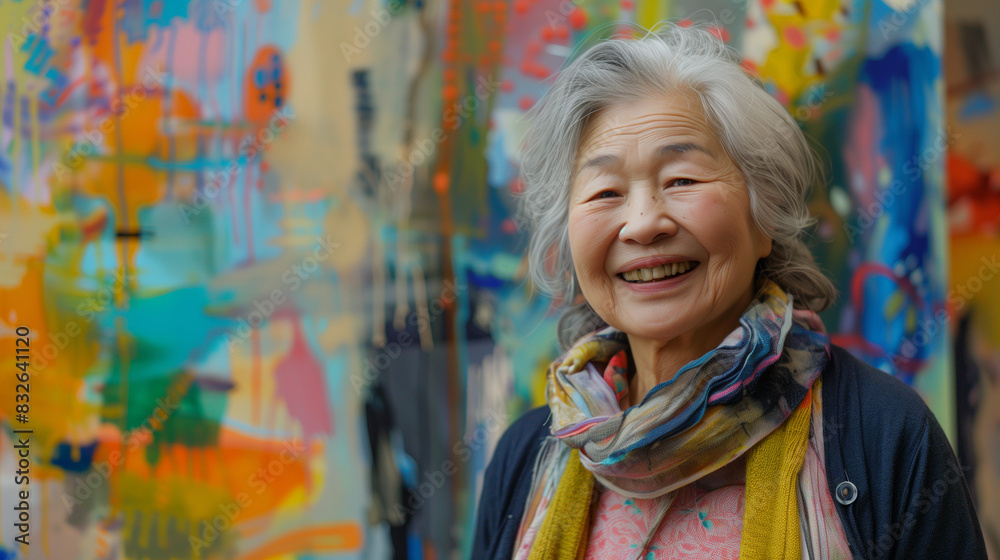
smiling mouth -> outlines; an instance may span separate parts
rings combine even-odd
[[[636,269],[617,275],[627,282],[638,284],[655,282],[683,275],[695,269],[699,265],[698,261],[688,261],[686,262],[665,264],[653,267]]]

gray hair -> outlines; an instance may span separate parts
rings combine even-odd
[[[522,150],[521,173],[525,187],[520,200],[520,220],[532,231],[528,252],[529,276],[538,290],[573,304],[580,296],[568,239],[569,190],[580,137],[593,115],[605,108],[643,96],[678,91],[695,92],[719,141],[745,177],[755,226],[773,239],[771,254],[758,262],[755,276],[758,286],[763,278],[772,280],[793,297],[795,306],[819,312],[830,306],[836,296],[836,288],[819,268],[801,236],[813,223],[806,201],[810,189],[822,176],[822,170],[801,129],[785,109],[742,67],[740,54],[701,26],[683,27],[668,23],[638,39],[611,39],[593,45],[563,69],[548,92],[526,115],[530,121]],[[559,341],[565,349],[580,336],[606,325],[586,302],[571,306],[559,321]]]

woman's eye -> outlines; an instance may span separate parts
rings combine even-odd
[[[602,191],[595,197],[598,198],[610,198],[619,196],[618,194],[613,191]]]
[[[691,179],[683,178],[679,178],[671,181],[666,185],[671,186],[686,186],[694,184],[696,181]]]

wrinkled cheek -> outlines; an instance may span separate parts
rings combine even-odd
[[[585,297],[589,300],[599,295],[604,288],[602,284],[605,280],[604,262],[606,253],[599,246],[594,239],[584,238],[573,239],[571,236],[571,248],[576,274]]]
[[[583,244],[574,251],[574,264],[581,287],[585,289],[585,294],[590,292],[595,287],[594,284],[601,270],[598,256],[594,254],[593,248]]]

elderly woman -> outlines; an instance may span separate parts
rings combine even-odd
[[[639,40],[607,40],[592,47],[565,68],[534,112],[523,159],[524,209],[534,227],[529,259],[534,282],[550,294],[580,303],[560,320],[560,340],[567,352],[547,372],[547,406],[525,414],[502,436],[483,482],[473,553],[474,559],[685,558],[713,559],[986,558],[983,538],[960,466],[934,416],[911,389],[831,344],[817,315],[835,299],[835,287],[820,271],[800,236],[810,223],[805,199],[819,169],[800,129],[786,111],[746,74],[733,52],[704,29],[670,26]]]

